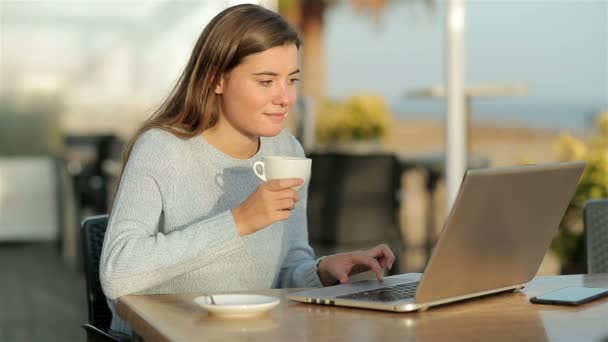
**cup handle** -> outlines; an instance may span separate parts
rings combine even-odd
[[[256,176],[262,180],[265,181],[267,181],[265,174],[264,162],[262,161],[258,161],[253,164],[253,170]],[[261,166],[261,173],[258,173],[257,165]]]

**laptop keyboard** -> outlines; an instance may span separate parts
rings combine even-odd
[[[377,289],[350,294],[336,297],[335,298],[371,301],[388,302],[406,299],[414,297],[416,289],[418,286],[419,282],[409,282],[411,283],[400,284]]]

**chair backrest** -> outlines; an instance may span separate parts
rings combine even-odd
[[[103,241],[108,223],[109,215],[100,215],[87,218],[82,223],[83,232],[84,262],[84,268],[86,283],[88,311],[89,323],[99,328],[109,328],[112,318],[112,314],[107,304],[106,299],[101,287],[99,275],[99,267]]]
[[[396,194],[400,187],[400,168],[397,158],[390,154],[357,154],[333,152],[329,153],[312,153],[308,156],[312,159],[312,169],[308,195],[308,216],[309,238],[312,244],[319,243],[329,245],[346,245],[358,248],[358,246],[370,246],[377,243],[391,241],[400,241],[400,230],[398,226],[398,211],[399,205]]]
[[[598,199],[596,200],[590,200],[585,203],[583,211],[586,256],[588,273],[608,273],[608,199]]]

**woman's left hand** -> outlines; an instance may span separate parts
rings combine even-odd
[[[320,261],[319,268],[319,274],[321,282],[324,286],[333,285],[338,281],[343,284],[348,282],[351,275],[356,274],[370,270],[373,270],[379,281],[383,281],[384,271],[390,270],[393,264],[395,257],[390,248],[385,244],[381,244],[367,250],[343,253],[327,256]]]

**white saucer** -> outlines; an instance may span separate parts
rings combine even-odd
[[[212,304],[210,297],[206,295],[194,298],[194,302],[215,315],[219,317],[230,317],[239,318],[255,316],[265,312],[280,304],[280,299],[273,297],[260,295],[242,294],[224,294],[222,295],[213,295],[213,298],[216,304]]]

